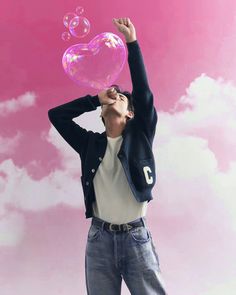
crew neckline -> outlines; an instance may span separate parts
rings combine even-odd
[[[110,140],[114,140],[118,139],[122,137],[122,135],[118,136],[114,138],[108,136],[106,137]]]

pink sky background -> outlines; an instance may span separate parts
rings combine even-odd
[[[130,17],[136,28],[137,36],[144,58],[150,86],[154,94],[159,119],[153,146],[158,176],[156,185],[153,191],[154,200],[149,203],[147,219],[159,257],[163,276],[170,295],[236,295],[236,253],[236,204],[235,200],[236,184],[236,58],[236,2],[232,0],[187,0],[111,1],[105,0],[95,1],[18,1],[6,0],[1,3],[0,18],[0,81],[1,85],[0,108],[0,295],[55,295],[86,295],[84,268],[84,258],[87,234],[91,219],[86,219],[80,176],[80,157],[60,136],[48,120],[48,109],[87,94],[97,95],[97,90],[78,86],[65,75],[61,63],[62,56],[67,47],[79,42],[86,43],[100,33],[109,31],[123,37],[112,24],[112,17]],[[65,29],[61,20],[67,12],[74,11],[78,5],[85,9],[84,15],[91,22],[91,32],[83,39],[72,38],[69,42],[62,41],[61,34]],[[85,128],[101,132],[105,130],[99,117],[100,111],[100,107],[96,111],[85,114],[74,120]],[[128,62],[116,82],[131,91],[131,84]],[[130,294],[123,282],[122,295]]]

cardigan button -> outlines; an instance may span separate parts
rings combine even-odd
[[[87,187],[89,184],[88,180],[86,183]]]
[[[90,170],[94,173],[95,171],[95,169]]]
[[[99,160],[102,161],[102,159],[103,158],[99,157]]]

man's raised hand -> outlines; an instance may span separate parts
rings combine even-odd
[[[136,31],[134,26],[130,20],[129,18],[113,18],[113,20],[112,20],[114,24],[121,33],[123,33],[123,34],[125,38],[127,43],[132,42],[136,40]]]

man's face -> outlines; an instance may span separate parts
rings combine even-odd
[[[116,114],[119,116],[125,117],[127,117],[125,116],[132,117],[132,111],[131,113],[128,109],[127,111],[128,103],[128,98],[124,95],[121,93],[117,93],[117,95],[116,95],[113,103],[109,104],[102,105],[102,108],[101,115],[103,118],[107,116],[109,114]]]

